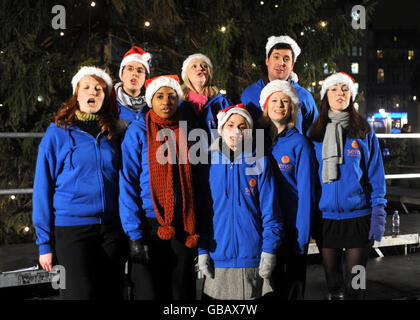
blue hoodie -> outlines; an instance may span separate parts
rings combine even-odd
[[[98,224],[102,222],[118,218],[118,171],[120,163],[120,152],[116,139],[108,140],[103,133],[99,133],[96,139],[90,134],[83,131],[75,125],[69,127],[65,130],[52,123],[47,130],[39,146],[33,190],[33,221],[36,231],[40,254],[51,253],[51,236],[52,226],[72,226]]]
[[[214,97],[208,100],[208,101],[201,112],[200,117],[197,117],[192,108],[190,102],[183,100],[180,101],[179,106],[181,114],[181,119],[188,121],[188,127],[192,129],[199,128],[204,129],[208,135],[209,139],[209,144],[217,138],[214,135],[212,129],[217,132],[217,113],[222,109],[229,107],[231,104],[223,95],[219,93]]]
[[[143,107],[144,108],[137,112],[123,105],[118,101],[119,117],[127,121],[127,125],[128,124],[135,120],[139,120],[140,118],[144,118],[146,113],[150,110],[147,106]]]
[[[144,116],[138,120],[134,120],[127,128],[121,147],[122,157],[122,166],[120,172],[120,180],[119,184],[120,188],[119,202],[120,214],[123,229],[130,239],[134,240],[142,238],[141,218],[144,216],[154,218],[156,218],[154,207],[150,191],[148,160],[148,147],[146,121]]]
[[[316,156],[319,164],[319,174],[322,191],[319,208],[322,212],[323,218],[329,219],[340,220],[364,216],[371,214],[372,208],[379,205],[385,206],[387,201],[385,200],[386,189],[384,169],[378,140],[373,130],[362,139],[345,138],[344,153],[344,163],[339,165],[340,179],[328,184],[322,183],[322,142],[314,142]]]
[[[212,161],[204,177],[208,177],[209,199],[202,203],[202,207],[208,206],[199,220],[200,230],[199,254],[209,253],[214,262],[215,268],[238,268],[259,267],[261,252],[265,252],[274,254],[279,246],[283,237],[283,219],[277,198],[278,191],[271,164],[268,157],[264,156],[252,161],[251,154],[242,153],[232,162],[220,150],[212,151],[211,157]],[[257,167],[262,169],[260,173],[256,172],[247,175],[247,169]]]
[[[300,103],[298,107],[298,123],[295,125],[299,132],[305,135],[308,135],[308,130],[318,116],[318,110],[311,93],[292,80],[291,83],[294,87],[298,96]],[[265,86],[264,80],[260,79],[246,88],[242,94],[241,101],[248,109],[255,123],[260,118],[263,112],[259,102],[260,100],[260,95],[262,90]]]
[[[310,240],[310,229],[316,203],[316,184],[317,178],[316,169],[316,160],[312,144],[308,141],[306,137],[299,133],[296,128],[286,129],[284,134],[279,135],[271,146],[271,151],[276,164],[275,169],[276,176],[279,184],[279,196],[280,206],[285,218],[285,223],[287,227],[297,229],[297,240],[301,254],[305,253],[306,248]]]
[[[157,219],[150,190],[150,178],[148,162],[148,144],[147,135],[146,118],[143,117],[138,120],[134,120],[127,128],[121,147],[122,157],[122,166],[120,172],[120,180],[119,184],[120,190],[119,200],[120,216],[123,229],[132,241],[143,237],[142,220],[145,217]],[[174,187],[174,208],[178,208],[182,202],[179,188]]]

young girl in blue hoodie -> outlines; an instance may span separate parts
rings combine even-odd
[[[40,265],[45,271],[51,271],[53,266],[53,253],[57,256],[58,264],[65,268],[65,273],[60,273],[61,293],[63,299],[122,299],[122,295],[124,271],[125,241],[118,215],[118,172],[120,164],[120,147],[116,120],[118,116],[115,95],[111,94],[112,90],[112,80],[104,70],[94,67],[82,67],[72,79],[73,95],[55,115],[55,122],[49,126],[39,146],[33,192],[33,221],[36,231]]]
[[[275,280],[276,290],[280,295],[282,299],[303,299],[306,279],[306,258],[310,236],[311,225],[316,199],[316,162],[312,144],[296,128],[299,100],[295,88],[290,82],[281,80],[273,80],[265,86],[261,93],[260,100],[260,105],[264,112],[260,121],[265,131],[265,136],[267,143],[267,152],[271,153],[275,164],[274,168],[279,186],[278,200],[285,219],[285,239],[278,254],[279,262],[273,276]]]
[[[256,299],[272,291],[270,277],[276,262],[275,254],[282,238],[282,218],[277,199],[277,188],[269,158],[253,150],[249,137],[253,122],[246,108],[242,104],[221,110],[218,115],[218,131],[221,136],[211,147],[211,161],[207,177],[209,199],[201,201],[202,206],[209,205],[199,220],[200,232],[198,265],[205,277],[203,294],[215,299]]]
[[[344,73],[340,72],[327,77],[324,81],[321,91],[321,100],[320,114],[311,129],[310,136],[314,142],[316,155],[319,165],[319,177],[321,185],[321,195],[319,203],[319,208],[322,213],[322,220],[318,244],[321,249],[329,294],[329,299],[350,299],[363,298],[365,290],[352,288],[352,268],[357,265],[366,267],[369,250],[375,240],[380,242],[384,232],[386,213],[384,209],[386,202],[385,198],[386,190],[383,163],[377,137],[370,127],[366,120],[359,115],[353,105],[356,95],[356,89],[353,78]],[[342,255],[345,259],[345,270],[343,279],[342,264]]]
[[[119,200],[122,225],[129,238],[130,255],[132,264],[133,295],[135,300],[193,300],[195,292],[194,261],[198,237],[195,231],[195,203],[194,199],[192,169],[189,159],[186,133],[180,126],[180,113],[178,105],[182,92],[177,76],[169,75],[157,77],[146,81],[146,102],[150,109],[146,116],[132,122],[127,129],[122,145],[122,167],[120,173],[120,191]]]

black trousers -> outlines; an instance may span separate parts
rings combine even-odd
[[[286,230],[284,242],[279,249],[277,255],[277,261],[275,269],[273,272],[273,280],[275,288],[275,296],[283,300],[303,300],[305,291],[306,283],[307,259],[307,247],[304,254],[298,253],[297,233],[296,229],[288,228]]]
[[[147,219],[149,228],[145,237],[149,247],[150,259],[150,264],[146,265],[135,263],[131,263],[131,278],[133,287],[132,294],[132,299],[137,300],[195,300],[195,282],[194,259],[197,253],[195,249],[191,249],[185,246],[185,236],[182,230],[177,229],[175,237],[169,240],[162,240],[156,234],[158,226],[156,219]]]
[[[109,224],[74,226],[65,227],[55,226],[55,245],[58,264],[65,268],[65,289],[60,288],[61,298],[65,300],[123,299],[124,281],[124,264],[127,259],[127,241],[119,222]]]

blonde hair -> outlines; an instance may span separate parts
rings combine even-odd
[[[208,73],[209,76],[204,86],[204,88],[203,93],[206,97],[211,98],[217,95],[220,91],[217,86],[213,85],[212,84],[212,79],[213,75],[210,71]],[[188,97],[188,92],[191,91],[195,91],[193,86],[190,81],[188,76],[188,72],[186,72],[184,82],[181,86],[182,91],[183,89],[183,94],[182,99],[187,101]],[[211,69],[208,65],[208,69],[209,70]],[[188,64],[187,68],[187,70],[189,66]]]
[[[291,98],[288,96],[290,104],[290,113],[287,120],[288,120],[286,125],[288,129],[291,129],[296,126],[296,125],[298,121],[298,107],[293,103]],[[268,115],[268,102],[267,100],[266,106],[261,117],[260,122],[262,125],[267,126],[270,124],[271,120],[269,116]]]

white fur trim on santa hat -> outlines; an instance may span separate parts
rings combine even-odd
[[[299,79],[296,73],[292,71],[289,76],[289,79],[287,80],[291,80],[294,81],[296,83],[298,83]]]
[[[147,85],[145,94],[145,98],[146,102],[150,109],[151,107],[152,109],[152,99],[157,90],[162,87],[169,87],[173,89],[176,93],[179,101],[182,98],[183,92],[179,83],[174,79],[170,77],[164,76],[160,76],[150,80],[153,80]]]
[[[266,85],[261,92],[260,97],[260,105],[263,110],[267,102],[267,100],[272,94],[276,92],[281,91],[290,97],[293,103],[297,106],[299,105],[299,101],[298,96],[294,87],[289,81],[283,80],[273,80]]]
[[[213,72],[213,66],[211,61],[210,58],[205,55],[200,53],[196,53],[189,56],[184,60],[182,67],[182,71],[181,76],[184,81],[185,81],[187,69],[189,65],[190,62],[194,59],[199,59],[204,60],[209,67],[210,69],[210,73],[212,76]]]
[[[323,83],[320,94],[322,100],[325,94],[330,87],[334,85],[339,83],[347,85],[352,95],[352,100],[354,103],[357,94],[356,85],[355,87],[354,79],[345,73],[341,72],[339,72],[331,75],[324,80]]]
[[[126,64],[130,62],[137,62],[142,64],[146,69],[148,74],[150,74],[149,62],[151,58],[151,54],[149,53],[145,53],[141,55],[137,53],[132,53],[134,54],[130,54],[123,59],[120,65],[119,73],[119,77],[121,78],[122,72],[123,69]]]
[[[218,123],[218,132],[221,136],[222,134],[222,129],[224,124],[225,124],[232,114],[238,114],[245,118],[249,124],[250,125],[250,129],[252,129],[253,125],[253,121],[251,116],[244,105],[243,104],[239,104],[219,111],[217,115]]]
[[[104,70],[97,67],[91,66],[84,66],[79,69],[79,70],[73,77],[71,83],[72,83],[73,93],[73,95],[75,91],[78,83],[84,76],[89,75],[95,75],[103,79],[107,85],[108,93],[108,94],[111,92],[112,88],[112,80],[108,73]]]
[[[268,59],[268,55],[272,47],[279,43],[285,43],[290,45],[292,49],[294,57],[294,63],[296,62],[297,58],[300,54],[301,53],[301,49],[298,45],[296,41],[289,36],[287,35],[284,35],[280,36],[273,36],[269,37],[267,42],[266,45],[266,56]]]

